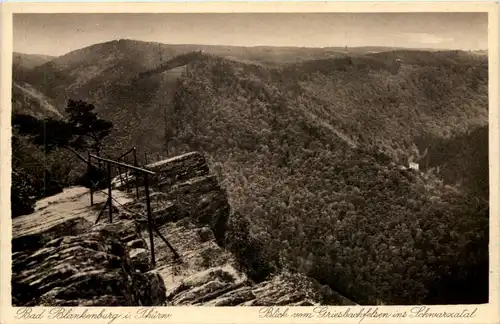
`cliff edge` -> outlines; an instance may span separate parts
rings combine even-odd
[[[242,306],[273,305],[313,305],[325,303],[342,305],[355,304],[307,277],[298,274],[282,273],[262,282],[256,283],[249,279],[232,254],[223,247],[227,224],[231,211],[226,195],[211,172],[203,156],[195,151],[184,155],[150,164],[146,167],[157,174],[151,180],[150,193],[152,214],[157,231],[152,233],[156,263],[151,263],[151,245],[147,223],[146,201],[142,190],[137,199],[134,187],[135,181],[131,175],[125,174],[113,180],[113,222],[109,222],[106,211],[97,224],[96,220],[107,199],[105,191],[94,192],[94,206],[90,207],[90,194],[88,188],[78,187],[67,188],[60,194],[38,201],[34,214],[13,218],[12,261],[12,302],[14,306],[148,306],[171,305]],[[176,251],[177,257],[168,244]]]

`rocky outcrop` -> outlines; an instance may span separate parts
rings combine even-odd
[[[14,276],[13,289],[15,299],[24,304],[72,306],[82,305],[89,306],[99,306],[112,305],[119,306],[144,305],[159,305],[165,301],[165,291],[164,286],[160,284],[161,278],[155,273],[143,273],[135,268],[120,237],[128,237],[132,235],[130,229],[134,230],[133,224],[121,223],[99,225],[80,235],[59,237],[49,242],[33,254],[16,257],[13,267],[13,272],[19,272]],[[26,294],[25,287],[30,293]],[[144,281],[150,285],[143,285]]]
[[[73,188],[60,194],[38,203],[37,209],[33,215],[27,215],[13,220],[14,227],[12,245],[12,294],[14,306],[111,306],[162,305],[166,300],[166,289],[161,278],[156,271],[151,271],[149,256],[139,261],[138,250],[145,245],[133,220],[121,220],[111,224],[104,222],[94,225],[99,208],[90,208],[87,191],[83,188]],[[98,207],[103,204],[104,196],[96,193],[95,199]],[[38,222],[38,226],[34,226],[33,222]]]
[[[230,209],[225,192],[221,189],[215,177],[210,172],[203,156],[195,151],[181,156],[147,165],[148,169],[156,172],[155,179],[150,181],[153,192],[151,196],[152,215],[159,232],[166,238],[180,256],[180,259],[175,259],[165,242],[155,235],[153,240],[155,248],[158,273],[163,279],[167,288],[167,305],[241,306],[274,305],[311,305],[321,303],[353,306],[353,302],[337,294],[326,286],[322,287],[314,280],[298,274],[281,274],[269,280],[256,284],[249,279],[232,254],[223,248],[223,242],[230,213]],[[139,199],[123,206],[130,215],[146,215],[145,199]],[[142,217],[140,221],[144,240],[149,245],[146,219]],[[116,187],[132,189],[129,185]]]
[[[143,190],[140,198],[136,200],[133,175],[121,175],[132,180],[122,184],[118,178],[114,179],[113,204],[115,209],[113,223],[109,223],[106,216],[96,225],[95,221],[107,197],[103,192],[95,192],[94,197],[95,207],[90,207],[88,190],[84,188],[71,188],[58,195],[38,202],[35,213],[13,219],[13,304],[17,306],[30,305],[144,306],[149,305],[204,305],[209,306],[312,305],[326,302],[336,304],[354,304],[336,297],[334,293],[306,277],[296,274],[281,274],[264,282],[254,283],[249,279],[232,254],[222,246],[230,211],[225,193],[209,170],[202,155],[195,152],[146,166],[157,174],[150,179],[150,201],[155,228],[152,239],[153,246],[148,228],[146,204]],[[154,249],[155,265],[151,261],[151,250]]]
[[[230,209],[225,192],[221,189],[215,176],[211,174],[204,157],[199,152],[193,152],[151,164],[146,167],[157,174],[149,180],[152,192],[152,208],[155,213],[154,217],[158,225],[188,217],[198,225],[202,226],[207,225],[213,232],[218,244],[222,244],[225,234],[227,221],[230,213]],[[114,181],[115,188],[132,190],[136,183],[140,186],[142,197],[143,193],[144,178],[139,175],[136,182],[134,175],[130,174],[124,177],[130,180],[122,184],[117,176]],[[146,207],[145,198],[143,197],[135,202],[134,210],[146,216]]]

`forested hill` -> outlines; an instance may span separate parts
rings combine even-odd
[[[334,124],[357,141],[383,146],[394,158],[401,157],[403,151],[407,154],[415,154],[414,139],[423,134],[430,134],[446,138],[463,133],[467,130],[487,124],[488,90],[487,57],[471,58],[468,53],[456,52],[397,51],[393,52],[307,62],[284,69],[284,79],[294,86],[291,95],[300,92],[303,105],[327,122]],[[313,105],[307,103],[314,99]]]
[[[325,63],[307,62],[297,67],[299,76],[304,65],[315,68],[303,79],[290,76],[279,80],[280,72],[218,58],[193,63],[178,89],[172,106],[169,142],[172,153],[191,149],[202,150],[212,157],[230,194],[232,206],[243,215],[248,215],[251,228],[262,241],[269,259],[284,265],[291,265],[329,284],[360,303],[405,303],[462,302],[473,296],[483,296],[487,285],[481,278],[487,270],[487,253],[488,207],[466,192],[445,184],[439,177],[401,169],[399,165],[421,155],[414,139],[418,134],[432,134],[439,138],[447,138],[486,123],[487,109],[486,80],[483,73],[488,70],[484,61],[473,62],[464,70],[455,66],[403,64],[395,72],[389,62],[375,60],[376,67],[369,65],[373,60],[360,57],[350,63],[348,58],[331,61],[333,66],[325,68]],[[470,268],[466,278],[452,280],[459,270],[458,263]],[[445,87],[454,93],[439,97],[431,90],[433,86]],[[476,91],[469,90],[469,82],[477,82]],[[449,281],[449,286],[439,286],[442,281]],[[453,88],[467,90],[458,93]],[[487,163],[480,166],[487,171]],[[454,287],[463,287],[460,293]]]
[[[273,66],[278,64],[329,57],[339,55],[341,49],[332,48],[326,49],[318,48],[254,47],[221,46],[199,45],[175,45],[124,39],[96,44],[70,52],[64,55],[46,60],[43,64],[39,64],[43,56],[37,56],[37,64],[15,64],[13,77],[16,82],[25,82],[33,85],[40,91],[52,98],[63,108],[68,98],[78,99],[96,95],[101,91],[105,91],[105,87],[112,85],[116,82],[129,79],[143,72],[156,68],[166,61],[176,56],[200,50],[204,52],[245,61],[256,62]],[[14,53],[14,60],[21,62],[30,62],[34,60],[35,56]],[[30,68],[18,69],[22,65]],[[358,49],[362,51],[367,49]],[[19,57],[23,59],[15,59]]]
[[[255,280],[264,279],[269,273],[290,267],[316,278],[358,303],[414,304],[486,302],[488,297],[488,203],[472,190],[467,180],[488,168],[483,158],[476,164],[458,163],[464,168],[444,180],[443,171],[454,164],[436,154],[442,146],[448,148],[448,156],[465,157],[472,153],[487,157],[487,146],[476,146],[480,152],[464,150],[465,137],[479,127],[488,128],[487,57],[458,51],[438,52],[400,50],[393,52],[344,55],[269,66],[260,62],[203,53],[173,70],[141,74],[156,69],[162,63],[143,65],[129,59],[101,62],[102,69],[90,79],[82,78],[76,83],[60,75],[57,87],[86,98],[95,104],[101,117],[112,121],[115,125],[107,152],[136,146],[151,153],[171,156],[197,150],[206,155],[227,191],[234,214],[230,219],[228,234],[236,243],[240,228],[249,228],[252,249],[243,250],[232,247],[249,268]],[[441,166],[440,172],[419,172],[405,169],[409,161],[420,161],[425,157],[431,157],[430,168]],[[452,145],[454,138],[462,144]],[[259,258],[251,257],[257,250]],[[86,91],[100,88],[106,91]]]
[[[13,59],[12,66],[13,64],[13,69],[18,71],[23,69],[28,70],[32,69],[36,67],[44,64],[50,61],[56,57],[45,55],[28,54],[13,52]]]
[[[458,51],[440,52],[408,51],[368,54],[308,61],[294,64],[285,64],[276,68],[266,67],[257,62],[251,63],[210,55],[200,55],[187,66],[184,73],[180,70],[154,74],[154,67],[139,74],[145,76],[138,81],[136,77],[123,78],[107,88],[105,93],[95,97],[96,102],[102,102],[101,109],[112,111],[116,105],[126,107],[125,112],[140,106],[149,111],[143,118],[154,116],[151,120],[156,127],[161,127],[162,114],[173,107],[171,100],[179,81],[178,72],[188,76],[186,81],[193,77],[206,78],[205,82],[212,83],[214,91],[239,91],[244,88],[242,105],[250,106],[259,101],[265,105],[277,100],[289,100],[288,107],[296,107],[307,120],[313,120],[350,142],[376,146],[401,164],[407,164],[408,159],[418,160],[427,147],[415,146],[416,139],[425,136],[436,136],[440,138],[450,138],[487,123],[487,57]]]
[[[488,146],[488,126],[482,126],[455,137],[444,139],[433,137],[422,138],[417,140],[417,146],[428,147],[419,161],[425,171],[430,170],[434,172],[447,183],[455,184],[460,183],[462,188],[467,190],[473,194],[484,199],[489,199]]]

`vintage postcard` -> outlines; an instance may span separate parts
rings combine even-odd
[[[168,322],[177,323],[499,323],[498,220],[499,177],[498,50],[498,6],[493,3],[363,3],[101,4],[4,4],[2,8],[1,153],[1,323],[83,323]]]

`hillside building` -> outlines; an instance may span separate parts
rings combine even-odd
[[[414,162],[409,162],[409,169],[413,169],[417,171],[419,171],[419,164]]]

